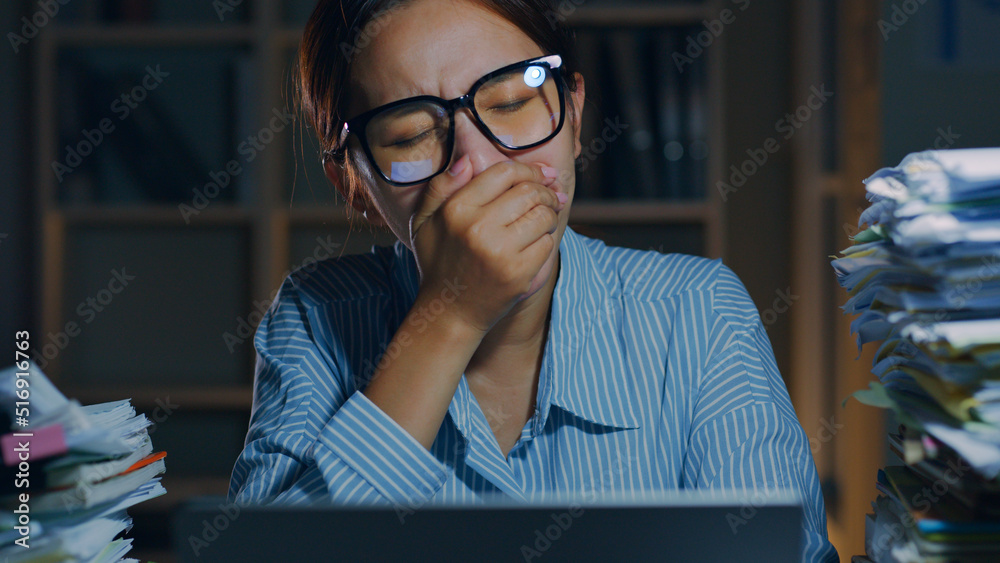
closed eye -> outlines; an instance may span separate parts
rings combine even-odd
[[[530,99],[523,99],[507,104],[496,106],[490,108],[491,111],[508,112],[513,112],[518,110],[522,108]]]
[[[425,138],[433,130],[427,130],[413,137],[392,143],[388,146],[403,148],[411,147],[417,144]]]

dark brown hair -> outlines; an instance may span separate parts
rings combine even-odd
[[[345,121],[352,116],[344,115],[350,104],[348,81],[355,56],[374,39],[380,28],[379,19],[393,10],[406,6],[415,0],[320,0],[307,22],[299,49],[295,80],[298,108],[314,131],[323,153],[334,149]],[[537,44],[544,54],[559,53],[563,59],[563,72],[569,91],[575,91],[577,87],[574,74],[577,70],[573,32],[560,24],[565,19],[545,0],[469,0],[498,15],[516,26]],[[348,151],[335,161],[344,165],[349,205],[360,190],[362,197],[367,197],[361,187],[366,178],[362,174],[358,156]],[[567,91],[567,104],[573,104]]]

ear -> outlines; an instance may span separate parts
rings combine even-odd
[[[358,213],[363,213],[368,222],[375,227],[383,227],[387,225],[380,213],[375,207],[368,196],[362,188],[351,202],[351,204]],[[331,159],[324,159],[323,165],[325,174],[328,180],[334,185],[345,201],[348,201],[347,180],[346,170],[342,164],[338,164]]]
[[[582,145],[580,139],[582,131],[582,115],[585,99],[585,87],[583,75],[577,71],[574,75],[576,81],[577,87],[576,91],[570,93],[573,100],[573,104],[574,148],[574,158],[578,158],[582,151]]]

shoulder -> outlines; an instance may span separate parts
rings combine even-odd
[[[294,297],[308,304],[328,304],[340,301],[348,301],[386,295],[391,292],[391,273],[400,254],[398,247],[401,243],[391,246],[372,246],[367,253],[332,256],[322,260],[308,259],[293,269],[287,274],[277,295],[277,301],[284,297]]]
[[[345,321],[354,329],[374,329],[369,326],[383,318],[384,305],[404,276],[398,271],[402,266],[400,258],[405,256],[405,246],[398,242],[391,246],[372,246],[367,253],[333,256],[319,260],[308,259],[287,273],[280,287],[272,294],[270,305],[256,329],[256,340],[259,351],[267,342],[273,346],[295,338],[331,344]]]
[[[379,341],[374,335],[382,334],[389,317],[389,310],[399,286],[410,272],[410,266],[399,259],[407,257],[400,242],[391,246],[374,246],[366,253],[331,257],[320,260],[307,260],[288,273],[256,328],[253,343],[258,357],[257,376],[266,380],[277,378],[298,384],[320,385],[324,391],[316,398],[329,408],[329,397],[344,399],[340,392],[353,388],[352,374],[358,372],[360,359],[370,351],[366,347]]]
[[[712,296],[713,301],[740,301],[739,294],[746,295],[746,290],[737,275],[718,258],[714,259],[681,253],[665,253],[660,250],[652,248],[645,250],[608,245],[600,240],[579,235],[583,244],[593,256],[602,273],[602,277],[618,286],[622,294],[636,300],[650,302],[668,300],[692,293],[702,293]]]

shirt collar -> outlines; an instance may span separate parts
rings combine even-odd
[[[538,397],[532,435],[540,435],[553,405],[592,423],[617,428],[636,428],[640,426],[635,386],[624,357],[620,331],[620,280],[602,269],[595,256],[605,248],[604,242],[581,235],[567,225],[560,242],[560,265],[551,305],[551,313],[540,376]],[[415,299],[419,285],[419,274],[413,254],[401,241],[393,246],[398,261],[393,276],[402,289],[407,310]],[[472,398],[463,378],[448,409],[452,420],[465,437],[471,436],[470,406]]]
[[[606,247],[602,241],[582,236],[567,225],[560,243],[560,271],[553,294],[549,331],[543,360],[535,434],[540,434],[548,416],[549,403],[593,423],[620,428],[636,428],[640,426],[634,384],[625,362],[620,331],[620,305],[621,287],[619,278],[604,270],[594,256]]]

